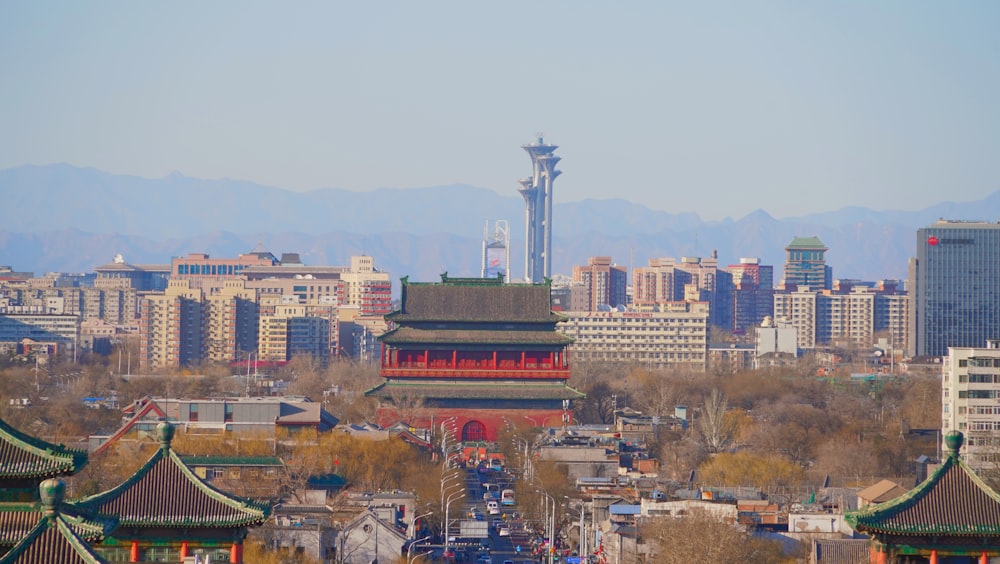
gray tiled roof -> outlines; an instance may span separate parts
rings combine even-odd
[[[387,319],[401,323],[422,320],[553,323],[559,322],[563,318],[551,311],[550,286],[541,284],[469,285],[457,284],[411,284],[403,284],[401,310],[388,315]]]

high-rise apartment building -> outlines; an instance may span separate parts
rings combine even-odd
[[[274,309],[274,313],[261,315],[259,325],[259,344],[258,359],[262,361],[285,362],[297,355],[306,355],[311,356],[322,362],[329,360],[331,344],[331,321],[327,317],[311,315],[307,306],[300,304],[279,304]]]
[[[950,347],[977,347],[989,339],[1000,338],[1000,223],[940,220],[929,226],[917,230],[916,257],[910,260],[908,289],[911,296],[909,352],[911,356],[944,356]]]
[[[967,437],[967,446],[962,456],[970,466],[976,469],[996,469],[1000,459],[1000,389],[1000,340],[987,340],[981,347],[949,347],[942,363],[942,436],[952,431],[961,431]]]
[[[204,353],[205,308],[203,306],[203,292],[197,288],[192,288],[190,280],[171,280],[163,294],[150,295],[144,296],[140,303],[139,343],[140,353],[140,366],[145,369],[152,369],[188,365],[202,360]]]
[[[816,237],[795,237],[791,243],[785,248],[786,256],[783,285],[786,289],[792,286],[804,286],[814,290],[831,289],[833,280],[832,269],[825,264],[825,252],[829,249]]]
[[[881,281],[873,285],[851,284],[835,284],[834,289],[817,291],[807,287],[792,287],[793,289],[777,291],[774,295],[774,320],[795,328],[800,350],[834,345],[864,347],[873,346],[879,338],[884,339],[896,349],[904,345],[907,298],[894,281]]]
[[[258,317],[257,296],[255,291],[246,287],[246,280],[226,280],[223,286],[215,293],[204,298],[204,303],[207,325],[204,331],[206,360],[218,362],[233,362],[239,360],[257,348],[257,331]]]
[[[586,290],[588,311],[596,311],[600,305],[614,306],[627,305],[627,267],[614,265],[610,256],[601,256],[597,257],[589,257],[587,266],[573,266],[573,280],[583,285]]]
[[[345,283],[345,305],[358,306],[362,316],[389,314],[392,310],[391,297],[391,281],[388,273],[379,270],[375,267],[373,257],[367,255],[351,256],[351,265],[349,271],[342,273],[341,278]]]
[[[711,325],[729,330],[733,328],[733,289],[732,276],[728,271],[719,269],[717,254],[713,252],[711,258],[691,257],[682,257],[680,261],[670,258],[650,259],[647,267],[636,268],[633,277],[633,303],[637,306],[646,306],[671,303],[678,301],[704,302],[709,305]]]
[[[732,278],[733,289],[732,314],[733,321],[732,330],[737,333],[745,333],[760,325],[767,317],[773,317],[774,311],[774,290],[773,265],[762,265],[759,258],[741,258],[739,264],[729,265],[727,269]]]

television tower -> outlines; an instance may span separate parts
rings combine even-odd
[[[561,159],[553,154],[557,146],[544,143],[543,137],[539,134],[536,143],[521,146],[531,157],[533,171],[532,176],[520,180],[521,187],[519,191],[526,201],[526,227],[525,280],[532,283],[538,283],[551,276],[552,232],[551,228],[553,203],[553,181],[562,173],[554,168]]]

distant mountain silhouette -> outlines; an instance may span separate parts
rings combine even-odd
[[[22,271],[89,272],[121,253],[129,263],[168,263],[171,257],[198,251],[224,257],[250,251],[260,242],[273,253],[298,252],[307,265],[347,265],[352,254],[371,254],[381,269],[416,280],[435,280],[443,270],[454,276],[477,276],[480,268],[481,239],[486,220],[508,219],[512,236],[512,271],[515,278],[523,275],[524,203],[513,187],[509,195],[466,185],[405,189],[386,188],[367,192],[333,189],[298,192],[236,180],[204,180],[173,173],[162,179],[147,179],[61,164],[0,169],[0,263]],[[940,204],[915,212],[879,211],[858,207],[777,220],[761,209],[740,218],[707,223],[692,213],[670,214],[620,199],[559,202],[558,191],[555,206],[553,271],[564,275],[593,255],[610,255],[619,265],[644,266],[651,257],[709,256],[716,250],[721,264],[737,263],[740,257],[758,257],[775,267],[776,282],[781,277],[785,246],[796,236],[817,236],[828,246],[827,260],[837,278],[876,279],[905,277],[907,259],[914,254],[915,230],[940,218],[994,220],[1000,216],[1000,191],[978,202]]]

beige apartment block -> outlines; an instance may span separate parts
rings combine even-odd
[[[203,357],[203,332],[205,325],[205,311],[202,291],[197,288],[192,288],[189,280],[171,280],[163,294],[153,294],[144,296],[141,303],[140,324],[140,365],[144,370],[185,365],[200,361]]]
[[[373,256],[351,256],[351,266],[349,271],[342,274],[341,278],[345,283],[345,305],[358,306],[361,310],[361,315],[384,315],[391,312],[391,282],[389,274],[376,269]]]
[[[831,345],[861,347],[871,347],[881,340],[888,341],[894,350],[904,348],[907,331],[906,324],[908,320],[908,300],[906,294],[883,282],[876,287],[843,285],[839,290],[815,290],[801,285],[790,291],[777,291],[774,296],[774,320],[792,326],[797,330],[799,349],[808,349]]]
[[[273,306],[273,311],[260,314],[258,341],[258,361],[282,362],[290,360],[297,355],[310,355],[322,361],[329,359],[331,347],[331,318],[333,310],[318,310],[326,311],[327,315],[315,315],[316,309],[308,305],[302,304],[284,303]]]
[[[556,329],[575,340],[569,349],[574,361],[635,363],[652,368],[687,368],[697,371],[706,371],[709,324],[709,306],[702,302],[673,302],[644,308],[635,308],[624,311],[590,312],[561,312],[567,319],[558,325]]]
[[[214,294],[204,298],[206,319],[205,338],[205,358],[210,361],[219,362],[233,362],[241,359],[248,353],[257,349],[258,314],[256,291],[246,287],[245,280],[226,280]]]

